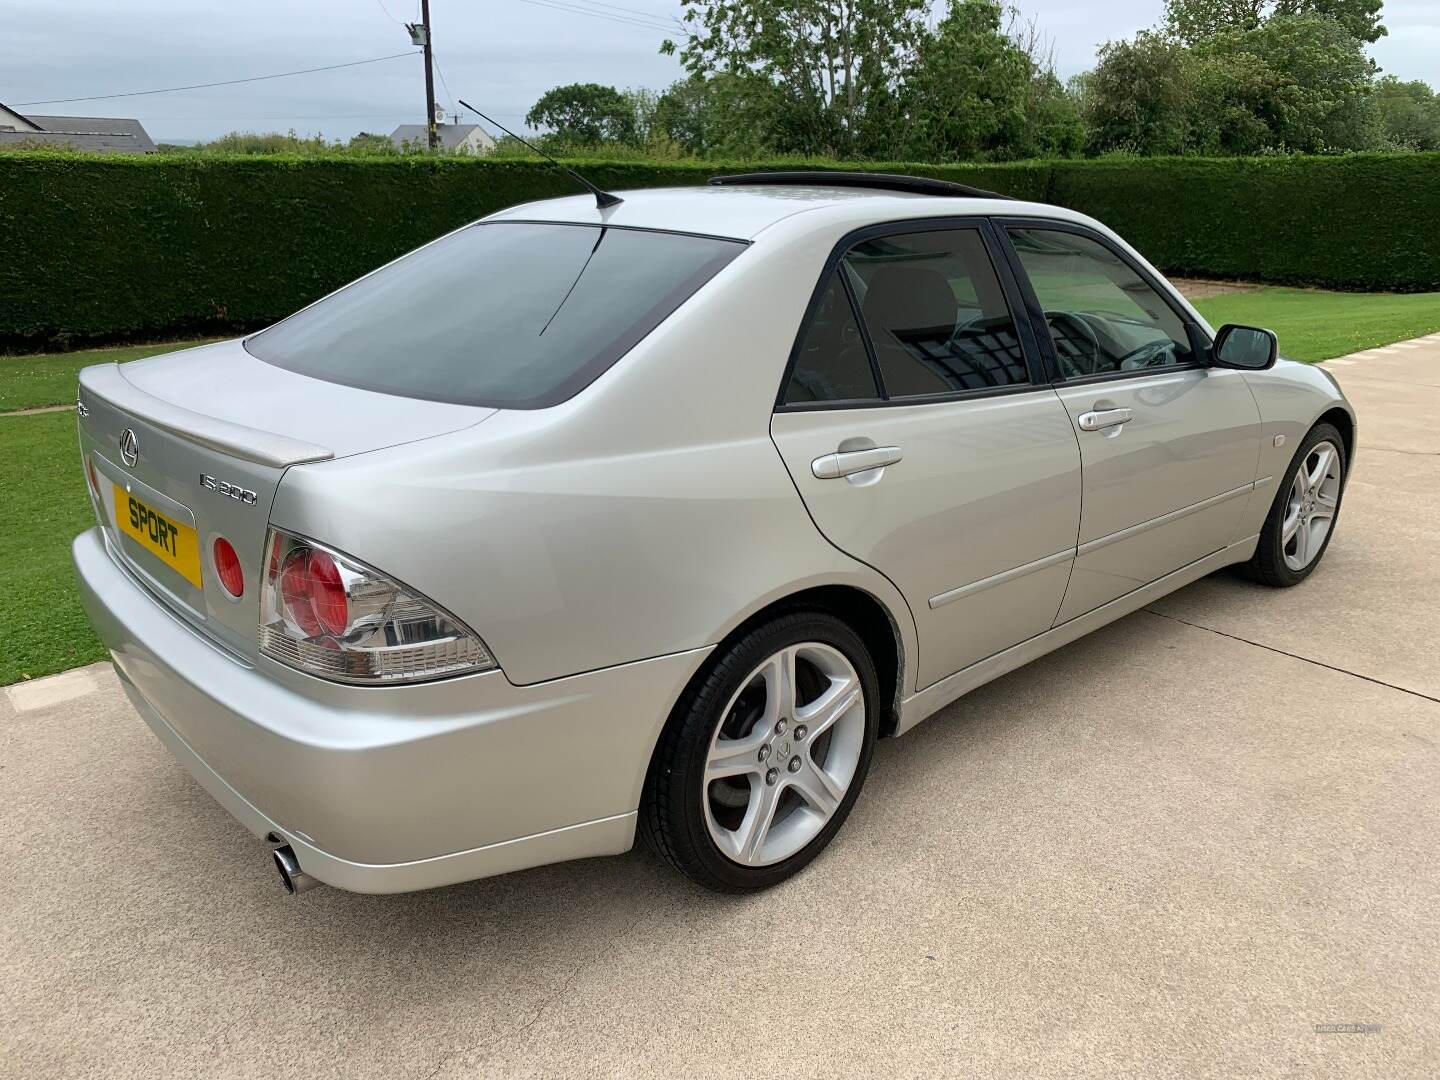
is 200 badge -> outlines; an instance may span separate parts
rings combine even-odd
[[[255,491],[218,479],[211,475],[202,473],[199,478],[202,488],[213,491],[222,496],[228,497],[248,506],[255,506],[258,501],[258,496]]]

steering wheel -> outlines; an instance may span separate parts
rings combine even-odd
[[[1158,366],[1163,366],[1172,362],[1174,343],[1167,338],[1145,344],[1121,357],[1118,366],[1119,370],[1136,370]]]
[[[1073,366],[1076,370],[1064,372],[1067,376],[1075,377],[1099,373],[1102,365],[1102,349],[1095,331],[1083,317],[1075,313],[1061,310],[1049,310],[1043,314],[1055,340],[1069,340],[1077,336],[1088,341],[1091,353],[1086,365],[1076,358],[1062,355],[1057,346],[1057,358],[1063,366]],[[1078,329],[1079,334],[1067,333],[1060,326]]]

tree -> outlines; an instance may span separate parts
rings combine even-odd
[[[688,37],[681,45],[666,40],[661,51],[676,53],[692,76],[731,76],[723,90],[750,118],[764,118],[770,126],[761,138],[779,152],[848,154],[870,137],[865,130],[867,115],[893,116],[893,95],[900,76],[909,67],[924,29],[928,0],[683,0]]]
[[[663,136],[657,122],[660,94],[650,88],[640,87],[623,89],[620,93],[631,119],[632,141],[636,146],[646,146]]]
[[[1284,148],[1283,138],[1277,133],[1274,103],[1286,92],[1287,80],[1258,57],[1246,52],[1191,54],[1189,71],[1190,99],[1188,152],[1212,155],[1255,155]]]
[[[1083,116],[1087,131],[1086,148],[1092,154],[1119,152],[1147,155],[1185,153],[1192,148],[1192,114],[1195,106],[1192,56],[1178,41],[1158,33],[1142,31],[1131,41],[1108,42],[1100,47],[1097,66],[1083,82]]]
[[[1165,29],[1184,44],[1193,45],[1221,34],[1254,30],[1270,18],[1315,15],[1329,17],[1341,25],[1351,36],[1370,44],[1388,32],[1380,22],[1383,0],[1166,0]]]
[[[1275,16],[1287,17],[1309,15],[1328,17],[1340,24],[1350,35],[1366,43],[1373,43],[1389,32],[1380,22],[1383,0],[1277,0],[1273,12]]]
[[[1165,29],[1183,44],[1191,45],[1227,31],[1252,29],[1259,25],[1271,0],[1165,0]]]
[[[1025,108],[1026,122],[1023,138],[1011,148],[1016,158],[1037,157],[1074,156],[1083,149],[1085,133],[1080,114],[1078,94],[1072,94],[1055,71],[1053,40],[1043,33],[1036,19],[1023,17],[1018,8],[1009,7],[1005,35],[1024,55],[1031,71]]]
[[[1282,152],[1315,153],[1371,149],[1385,145],[1385,132],[1372,97],[1373,64],[1365,55],[1364,42],[1333,16],[1313,13],[1293,15],[1272,12],[1245,28],[1217,30],[1187,48],[1176,36],[1142,32],[1132,41],[1104,45],[1097,68],[1085,78],[1083,109],[1088,131],[1087,148],[1092,152],[1251,154]]]
[[[1013,147],[1013,156],[1017,158],[1077,156],[1084,148],[1085,130],[1076,96],[1070,93],[1051,68],[1036,71],[1030,81],[1027,95],[1025,137]]]
[[[396,148],[388,135],[364,132],[362,131],[351,137],[346,146],[347,151],[358,154],[391,155],[397,153]]]
[[[1313,153],[1377,148],[1383,137],[1370,97],[1374,65],[1364,53],[1363,43],[1329,15],[1301,15],[1275,15],[1253,29],[1220,34],[1198,46],[1197,55],[1219,65],[1220,76],[1212,81],[1213,94],[1204,100],[1206,113],[1239,101],[1268,129],[1265,145],[1241,152],[1254,152],[1258,149]]]
[[[1029,58],[1002,30],[1004,12],[997,0],[951,0],[935,31],[920,40],[914,70],[905,83],[902,99],[907,113],[905,152],[913,160],[956,161],[1014,155],[1011,150],[1025,138],[1032,68]]]
[[[608,142],[634,143],[636,139],[636,120],[633,105],[617,88],[592,83],[567,85],[554,88],[542,95],[526,116],[525,123],[532,128],[547,129],[554,141],[563,144],[593,145]]]
[[[703,77],[694,76],[675,82],[660,95],[655,108],[654,124],[667,138],[691,154],[704,155],[711,145],[710,119],[712,110],[711,83]]]
[[[1403,82],[1394,76],[1385,76],[1374,85],[1373,100],[1379,125],[1388,146],[1397,149],[1430,150],[1440,149],[1440,98],[1422,81]]]

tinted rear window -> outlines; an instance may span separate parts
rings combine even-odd
[[[568,399],[619,359],[743,249],[742,242],[682,234],[582,225],[492,222],[471,226],[417,251],[248,339],[244,347],[259,359],[316,378],[372,390],[439,401],[510,408],[541,408]]]

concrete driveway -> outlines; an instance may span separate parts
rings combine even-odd
[[[720,899],[695,889],[640,852],[414,895],[371,898],[325,889],[287,900],[263,845],[242,831],[175,764],[128,707],[103,665],[0,693],[0,1073],[6,1076],[193,1076],[437,1078],[467,1076],[1001,1076],[1005,1077],[1440,1076],[1440,336],[1332,362],[1361,415],[1361,450],[1338,533],[1322,568],[1302,587],[1277,593],[1221,573],[968,696],[903,739],[881,743],[866,790],[838,843],[796,881],[760,896]],[[1369,1033],[1316,1031],[1331,1025],[1381,1025]]]

